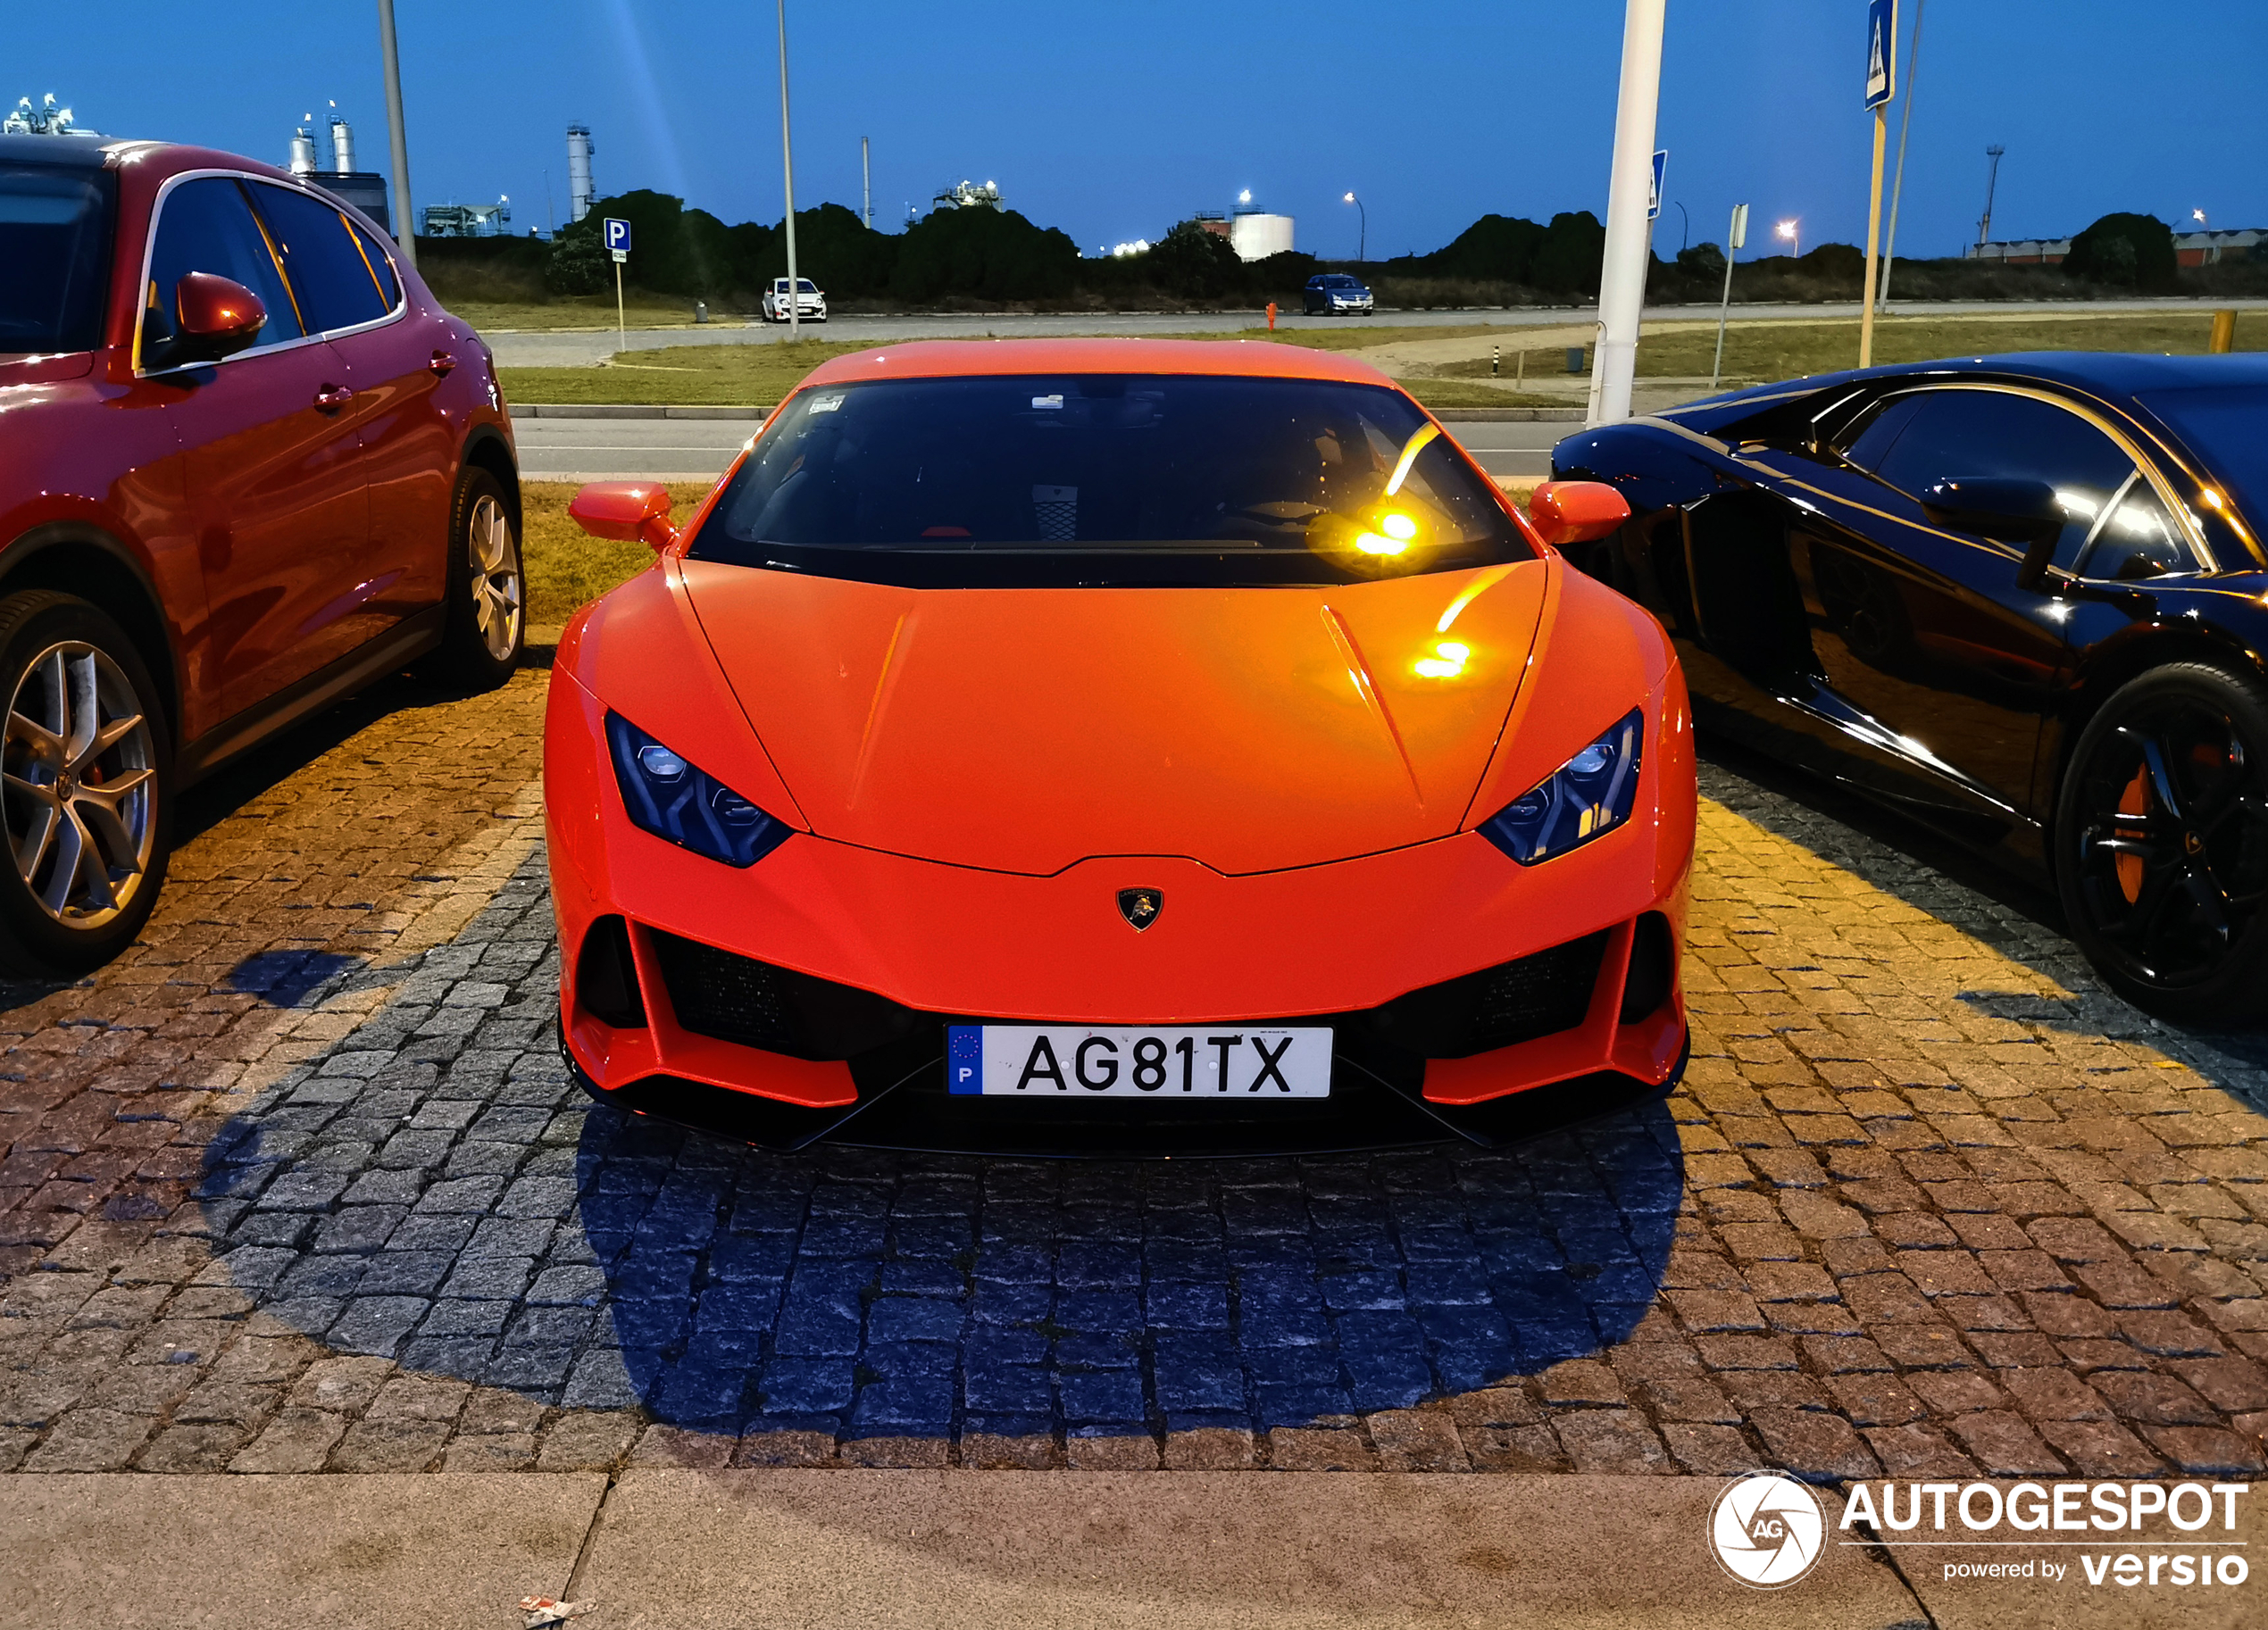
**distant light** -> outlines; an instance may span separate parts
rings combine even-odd
[[[1388,536],[1406,542],[1415,537],[1417,529],[1415,523],[1409,516],[1395,511],[1383,517],[1380,528]]]
[[[1350,190],[1345,194],[1343,201],[1350,203],[1355,202],[1355,198],[1354,193]]]
[[[1382,556],[1395,556],[1403,553],[1408,545],[1405,541],[1365,531],[1359,534],[1355,541],[1356,549],[1363,553]]]
[[[1777,236],[1783,238],[1793,239],[1797,234],[1797,223],[1796,220],[1786,220],[1777,223],[1775,230]]]
[[[1238,201],[1242,204],[1250,204],[1252,197],[1251,192],[1248,188],[1241,190],[1238,195]]]

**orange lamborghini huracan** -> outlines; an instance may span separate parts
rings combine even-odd
[[[1629,513],[1612,488],[1571,482],[1539,490],[1528,521],[1416,402],[1363,362],[1269,344],[1031,340],[888,345],[824,364],[784,403],[680,530],[660,487],[621,482],[584,488],[571,512],[596,535],[649,541],[660,562],[577,615],[559,645],[546,731],[549,859],[563,955],[562,1029],[573,1069],[601,1101],[779,1148],[821,1138],[891,1147],[1098,1154],[1287,1152],[1513,1136],[1605,1112],[1673,1083],[1688,1045],[1678,976],[1696,804],[1687,693],[1668,639],[1649,614],[1566,565],[1552,546],[1605,535]]]

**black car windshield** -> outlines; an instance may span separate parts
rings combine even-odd
[[[2223,486],[2253,536],[2268,536],[2268,387],[2236,385],[2143,393],[2139,401],[2170,426],[2207,465],[2212,477]]]
[[[1408,398],[1386,387],[1272,378],[1116,374],[963,377],[863,382],[805,389],[792,399],[741,466],[689,547],[691,558],[917,586],[1334,585],[1532,558],[1534,551],[1480,475]]]
[[[113,179],[106,172],[32,165],[0,165],[0,353],[49,353],[91,350],[101,343],[112,232]]]

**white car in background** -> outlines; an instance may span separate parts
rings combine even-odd
[[[828,317],[825,295],[810,279],[797,279],[795,315],[800,320],[827,321]],[[767,321],[784,322],[789,320],[789,279],[782,277],[773,279],[762,296],[761,308],[763,319]]]

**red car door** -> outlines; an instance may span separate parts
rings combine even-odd
[[[344,360],[310,330],[238,177],[208,173],[179,180],[162,194],[145,290],[144,339],[169,332],[175,287],[192,270],[225,276],[253,290],[267,307],[268,322],[254,346],[218,362],[154,376],[177,393],[171,409],[182,452],[188,503],[209,605],[203,639],[229,715],[240,712],[319,669],[379,631],[359,593],[368,538],[368,498]]]
[[[355,397],[352,405],[370,496],[370,539],[364,560],[368,613],[385,623],[438,603],[444,599],[448,521],[458,437],[435,399],[443,371],[454,365],[450,330],[438,318],[407,305],[386,249],[326,200],[274,183],[254,183],[253,195],[309,321],[346,363]]]

